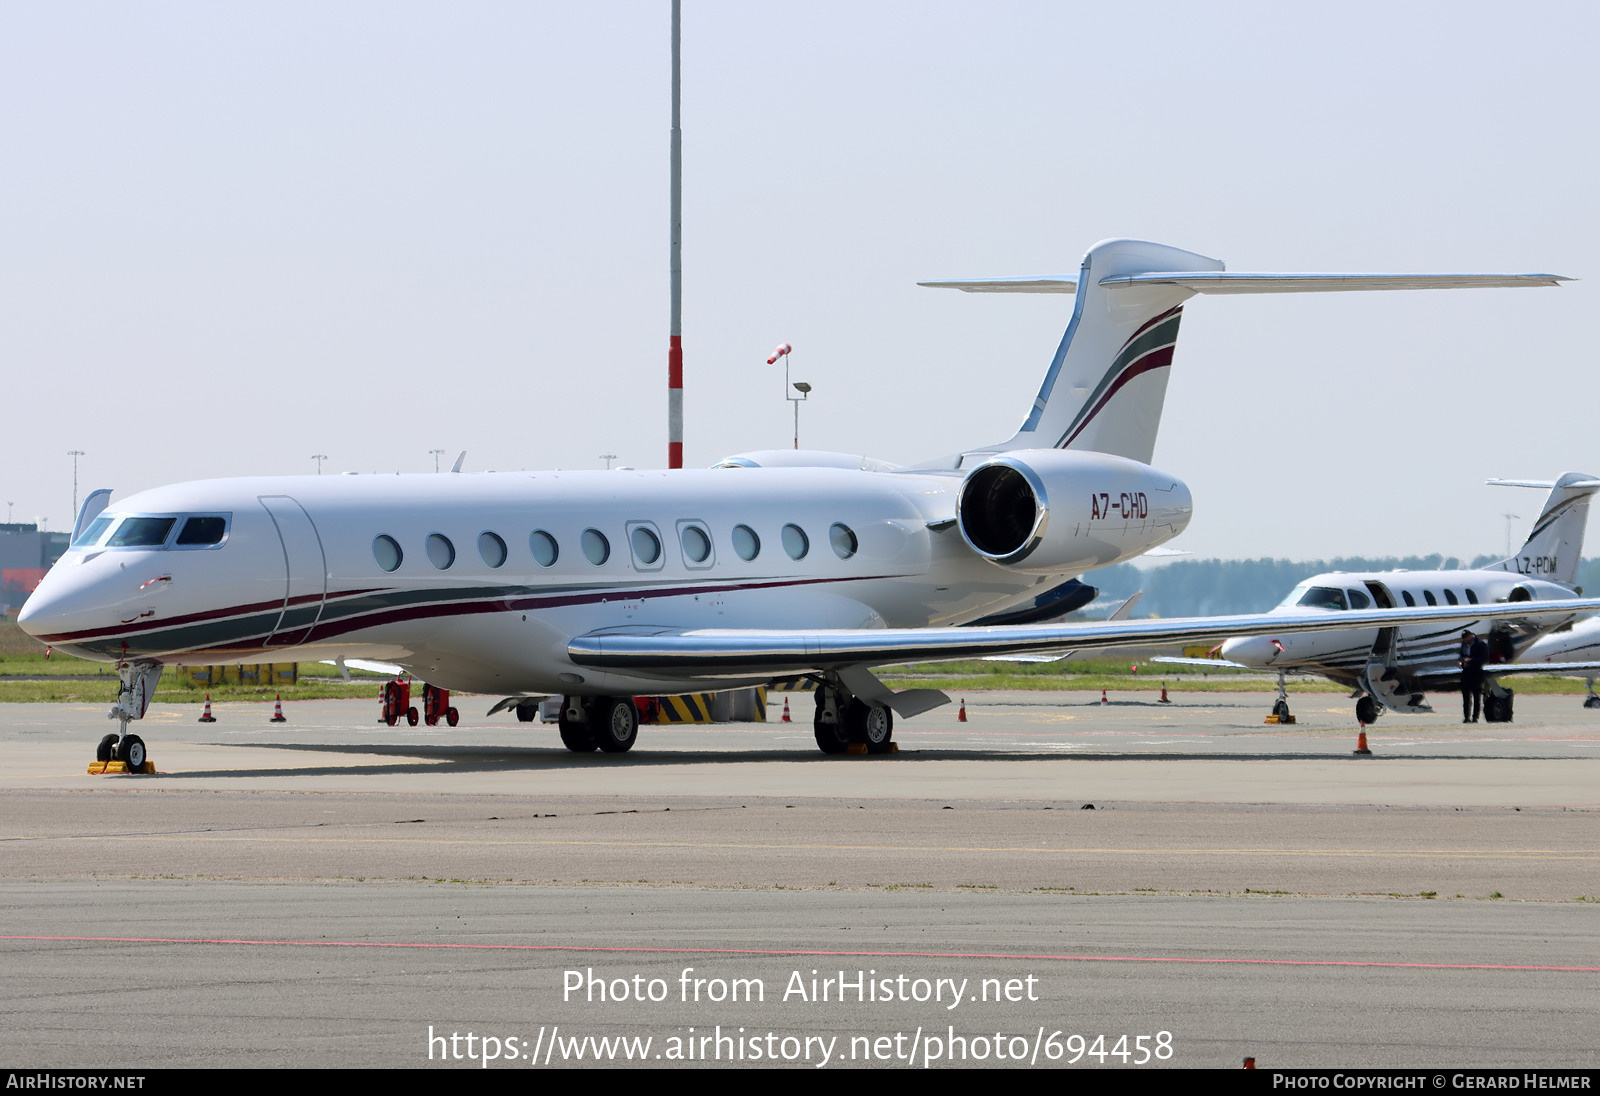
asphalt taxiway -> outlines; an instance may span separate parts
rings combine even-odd
[[[430,1043],[429,1034],[473,1035],[490,1066],[589,1065],[600,1052],[650,1065],[784,1062],[837,1065],[1064,1065],[1235,1066],[1248,1054],[1264,1066],[1595,1066],[1600,994],[1600,716],[1573,697],[1518,697],[1517,723],[1464,725],[1444,715],[1387,720],[1369,734],[1374,757],[1352,757],[1356,729],[1341,696],[1299,696],[1294,727],[1263,726],[1267,696],[1137,697],[1102,705],[1083,693],[968,696],[966,724],[946,708],[897,727],[899,755],[825,758],[801,723],[755,725],[645,729],[631,755],[570,755],[549,728],[464,712],[457,729],[378,725],[372,700],[295,703],[279,726],[257,705],[217,705],[218,724],[196,725],[192,707],[156,708],[141,727],[161,776],[89,777],[83,769],[105,722],[99,708],[15,705],[0,707],[0,895],[5,903],[4,1060],[22,1066],[464,1065],[466,1042]]]

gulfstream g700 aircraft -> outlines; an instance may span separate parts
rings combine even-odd
[[[79,514],[73,544],[26,603],[19,621],[33,636],[75,654],[119,663],[123,690],[111,714],[122,730],[102,741],[102,754],[142,764],[145,745],[127,727],[142,716],[162,666],[276,657],[385,660],[443,688],[496,694],[529,708],[540,695],[562,695],[561,738],[573,750],[627,751],[639,723],[630,695],[735,688],[803,672],[818,680],[815,739],[829,753],[862,741],[871,752],[889,749],[895,713],[908,718],[949,699],[928,689],[892,693],[871,671],[882,664],[1151,641],[1214,639],[1259,631],[1262,618],[1047,624],[1071,605],[1060,593],[1081,572],[1131,558],[1177,536],[1191,519],[1190,490],[1176,476],[1149,466],[1184,302],[1194,294],[1555,285],[1552,275],[1314,275],[1229,273],[1218,261],[1157,244],[1117,239],[1091,248],[1077,277],[932,284],[974,291],[1076,292],[1072,318],[1021,429],[1010,439],[907,469],[847,454],[745,453],[706,471],[631,471],[268,478],[202,481],[145,491],[110,504],[98,493]],[[1340,625],[1457,619],[1457,610],[1350,612]],[[1329,627],[1326,612],[1272,616],[1276,631]],[[1539,608],[1470,608],[1471,616],[1539,613]]]

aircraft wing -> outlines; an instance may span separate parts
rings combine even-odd
[[[1552,674],[1591,675],[1600,674],[1600,662],[1578,662],[1552,663],[1506,663],[1485,665],[1484,670],[1485,675],[1500,676],[1523,674]]]
[[[1236,615],[1223,617],[1127,620],[1064,624],[805,631],[693,629],[639,626],[602,629],[570,639],[567,654],[576,665],[674,677],[738,680],[765,673],[777,675],[908,663],[1115,646],[1213,643],[1230,637],[1455,622],[1465,625],[1497,619],[1576,615],[1600,610],[1600,598],[1450,607]]]

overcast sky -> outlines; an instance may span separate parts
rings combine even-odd
[[[789,443],[791,419],[772,345],[792,341],[794,376],[816,386],[801,415],[802,444],[910,462],[1011,436],[1025,413],[1069,315],[1071,298],[982,297],[916,288],[922,279],[1074,272],[1086,247],[1107,236],[1145,237],[1222,258],[1233,270],[1550,272],[1587,279],[1556,289],[1196,299],[1188,305],[1154,462],[1189,482],[1197,516],[1176,546],[1201,555],[1314,557],[1503,550],[1509,511],[1519,539],[1539,507],[1538,493],[1483,487],[1484,478],[1599,470],[1597,377],[1586,332],[1598,285],[1595,4],[1392,4],[736,3],[684,2],[686,464]],[[16,519],[70,527],[72,449],[81,449],[80,492],[231,475],[332,471],[432,471],[431,449],[466,450],[468,470],[665,463],[669,4],[653,3],[0,3],[0,350],[4,355],[0,493]]]

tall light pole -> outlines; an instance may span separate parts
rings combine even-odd
[[[609,453],[605,454],[600,454],[599,458],[606,461],[606,470],[611,470],[611,461],[617,459],[617,455],[613,453]]]
[[[670,287],[668,377],[668,469],[683,468],[683,366],[681,332],[681,201],[682,141],[680,123],[680,30],[681,0],[672,0],[671,17],[671,92],[669,211],[669,279]]]
[[[1500,515],[1506,519],[1506,558],[1510,558],[1512,549],[1512,521],[1519,519],[1519,515],[1511,513],[1505,513]]]
[[[317,475],[322,475],[322,461],[328,459],[327,454],[312,454],[310,458],[317,462]]]
[[[435,457],[435,472],[439,473],[439,462],[440,458],[445,451],[442,449],[432,449],[428,451]]]
[[[73,459],[73,500],[72,511],[75,520],[78,511],[77,499],[78,491],[78,458],[87,454],[83,451],[74,449],[67,452]]]

